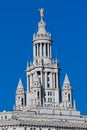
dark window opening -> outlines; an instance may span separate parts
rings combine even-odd
[[[70,94],[68,94],[68,101],[70,101]]]
[[[48,52],[47,43],[46,46],[46,56],[48,56]]]
[[[23,98],[21,98],[21,105],[25,104],[23,102]]]
[[[38,56],[40,56],[40,42],[38,45]]]
[[[56,72],[55,75],[55,88],[57,88],[56,81]]]
[[[35,48],[36,48],[36,57],[37,55],[37,44]]]
[[[42,43],[42,56],[44,56],[44,43]]]
[[[39,100],[40,97],[39,90],[37,93],[37,97]]]

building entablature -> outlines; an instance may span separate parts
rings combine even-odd
[[[50,42],[48,41],[52,42],[52,38],[50,33],[45,33],[47,34],[33,34],[33,43],[40,41],[45,42],[47,41]]]

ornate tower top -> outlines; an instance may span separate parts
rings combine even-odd
[[[49,34],[46,30],[46,22],[44,20],[44,9],[42,7],[40,10],[39,8],[40,16],[40,21],[38,23],[38,29],[35,35],[35,32],[33,35],[33,41],[38,40],[39,40],[43,39],[52,41],[51,37],[52,39],[50,32]]]

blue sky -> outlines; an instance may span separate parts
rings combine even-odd
[[[2,0],[4,1],[0,1],[0,111],[5,110],[12,110],[13,106],[14,103],[15,105],[15,93],[18,82],[20,77],[21,77],[26,90],[26,73],[25,73],[27,61],[31,62],[32,58],[32,37],[33,33],[37,31],[37,24],[40,18],[39,19],[39,14],[38,9],[42,7],[43,8],[45,9],[45,20],[47,24],[47,31],[52,33],[53,41],[53,58],[56,59],[57,57],[60,63],[61,71],[61,86],[62,88],[62,83],[66,72],[68,73],[71,83],[73,90],[74,98],[76,101],[77,110],[80,110],[82,114],[86,114],[87,116],[87,6],[86,8],[87,3],[86,0],[80,1],[82,0],[49,0],[34,0],[28,1],[30,0],[22,1],[18,0],[12,1],[6,1]]]

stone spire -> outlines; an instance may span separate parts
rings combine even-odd
[[[62,91],[62,102],[64,106],[64,107],[68,108],[72,108],[73,106],[72,100],[73,102],[72,95],[72,90],[69,79],[67,73],[66,73],[63,84]]]
[[[63,88],[65,88],[66,85],[70,86],[70,83],[67,73],[66,73],[63,84]]]
[[[20,77],[20,79],[17,87],[16,94],[16,101],[15,106],[16,110],[23,110],[23,108],[25,105],[25,93],[24,88],[22,82]]]
[[[21,78],[20,77],[19,82],[17,88],[18,89],[24,89]]]

